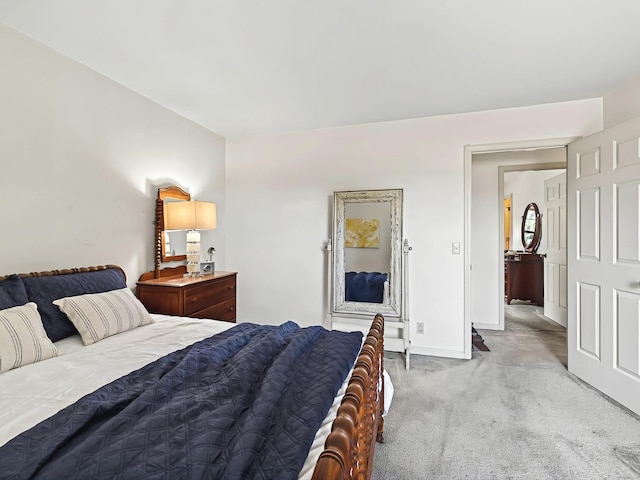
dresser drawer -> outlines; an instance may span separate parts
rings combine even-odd
[[[184,315],[189,316],[198,313],[225,302],[232,300],[234,304],[234,312],[235,310],[235,276],[231,276],[208,282],[204,282],[190,286],[184,290]],[[213,317],[203,317],[207,319]]]
[[[191,317],[196,318],[200,318],[220,320],[231,322],[235,322],[236,318],[236,300],[233,298],[212,306],[204,310],[192,314]]]
[[[176,289],[157,287],[159,286],[137,285],[137,294],[139,299],[147,309],[151,313],[171,315],[183,315],[181,310],[182,302],[180,291]]]
[[[208,318],[236,322],[236,272],[217,272],[212,275],[193,277],[187,277],[177,275],[139,281],[137,285],[137,295],[146,308],[153,313],[159,313],[198,318]]]

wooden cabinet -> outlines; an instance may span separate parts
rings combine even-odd
[[[151,313],[156,313],[197,318],[208,318],[232,322],[236,322],[236,272],[216,272],[215,274],[196,277],[173,276],[156,279],[142,280],[137,283],[137,295],[140,300]]]
[[[520,300],[529,300],[533,303],[543,307],[544,303],[544,263],[542,255],[522,252],[511,255],[505,255],[505,292],[507,304],[510,304],[511,300],[515,299]]]

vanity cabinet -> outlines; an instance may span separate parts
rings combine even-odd
[[[213,274],[194,277],[172,276],[155,279],[142,280],[137,283],[137,295],[140,300],[151,313],[155,313],[196,318],[205,318],[236,322],[236,272],[217,272]]]
[[[510,304],[513,299],[522,300],[528,300],[537,305],[544,306],[544,260],[543,256],[536,253],[521,252],[513,254],[505,255],[505,292],[507,304]]]

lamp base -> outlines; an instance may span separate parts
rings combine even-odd
[[[187,276],[197,277],[200,273],[200,233],[194,230],[190,230],[187,234],[186,238],[187,242]]]
[[[200,275],[201,271],[200,270],[200,265],[199,261],[194,263],[187,263],[187,276],[195,277]]]

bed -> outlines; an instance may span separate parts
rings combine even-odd
[[[376,441],[382,441],[384,388],[382,359],[384,319],[377,314],[366,336],[327,331],[319,327],[301,328],[289,321],[279,326],[264,326],[247,323],[236,325],[219,321],[155,315],[140,311],[119,267],[113,265],[0,277],[0,332],[8,320],[42,314],[41,327],[46,333],[39,352],[23,349],[24,365],[9,369],[21,361],[5,351],[6,343],[0,333],[0,470],[4,478],[55,478],[59,476],[83,478],[304,478],[321,479],[370,478]],[[273,362],[286,370],[265,374],[261,389],[256,393],[242,380],[269,371],[255,360],[267,356],[266,352],[284,347]],[[108,309],[126,308],[134,312],[126,318],[139,325],[110,325]],[[103,315],[95,323],[87,322],[88,307]],[[297,440],[298,430],[308,424],[314,427]],[[303,360],[288,353],[296,348],[307,357]],[[66,320],[58,326],[47,313]],[[231,363],[229,358],[244,357],[244,363]],[[261,344],[263,338],[271,338],[277,344]],[[321,357],[321,367],[314,363],[313,356]],[[299,376],[300,385],[289,380]],[[251,396],[250,404],[240,403]],[[38,361],[29,362],[29,354]],[[334,379],[325,385],[325,377]]]

